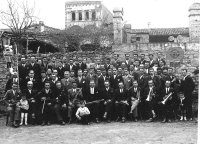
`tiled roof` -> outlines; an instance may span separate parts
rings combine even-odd
[[[188,35],[189,33],[189,28],[154,28],[150,29],[127,29],[126,32],[136,34],[140,34],[145,33],[151,35]]]

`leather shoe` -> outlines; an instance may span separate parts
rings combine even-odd
[[[48,126],[52,124],[50,123],[49,121],[47,124]]]
[[[65,125],[65,122],[63,121],[60,122],[61,125]]]
[[[150,119],[146,120],[146,122],[153,122],[153,118],[148,118]]]
[[[168,119],[168,122],[171,123],[172,122],[171,119]]]
[[[164,118],[162,122],[163,123],[167,122],[166,121],[166,118]]]
[[[98,118],[96,118],[96,123],[100,123],[100,122]]]
[[[44,122],[42,122],[41,126],[43,126],[47,123]]]
[[[122,117],[122,121],[120,122],[125,123],[126,120],[125,117]]]
[[[120,119],[120,117],[116,117],[118,118],[114,121],[118,122]]]

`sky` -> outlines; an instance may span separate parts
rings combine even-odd
[[[189,14],[188,10],[191,5],[195,2],[200,2],[200,0],[103,0],[103,4],[112,12],[113,8],[118,7],[123,7],[124,11],[124,23],[131,24],[133,29],[142,28],[148,28],[148,22],[151,28],[160,28],[183,27],[189,27],[189,20],[188,16]],[[29,4],[32,5],[35,3],[35,14],[42,22],[43,20],[46,25],[57,28],[64,29],[65,25],[65,2],[68,0],[29,0]],[[6,8],[6,0],[0,0],[1,8]],[[0,23],[0,29],[5,27]],[[14,0],[17,1],[23,1],[21,0]]]

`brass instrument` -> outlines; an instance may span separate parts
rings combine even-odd
[[[169,93],[165,99],[161,102],[164,106],[166,103],[172,95],[174,93],[172,92],[170,93]]]
[[[154,98],[155,94],[153,92],[153,88],[152,88],[149,93],[147,97],[146,101],[151,101],[152,99],[153,96]]]

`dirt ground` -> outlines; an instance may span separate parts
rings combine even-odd
[[[137,122],[115,123],[117,122],[108,123],[92,124],[88,126],[75,124],[68,125],[62,126],[57,125],[45,126],[44,127],[40,126],[23,126],[19,128],[13,128],[4,126],[4,121],[3,123],[1,119],[0,130],[0,143],[3,144],[197,144],[197,123],[193,122],[179,122],[167,123],[163,124],[159,122],[148,123],[144,122]]]

